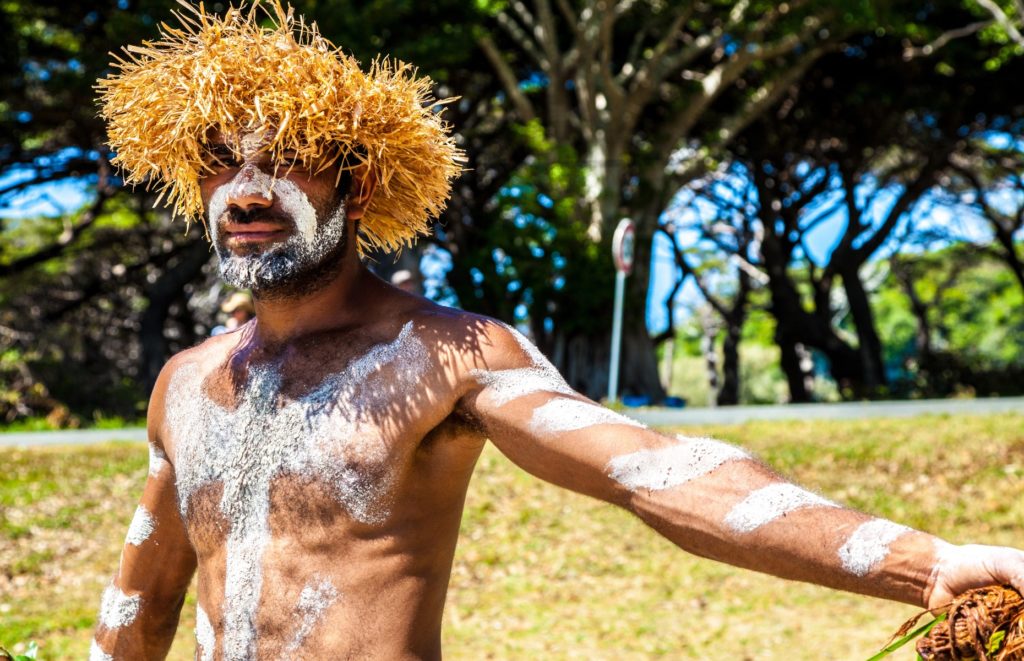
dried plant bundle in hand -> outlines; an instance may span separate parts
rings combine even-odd
[[[1016,590],[1007,586],[989,586],[968,591],[956,597],[950,605],[941,611],[946,613],[946,619],[935,625],[917,644],[917,653],[927,661],[1019,661],[1024,660],[1024,600]]]

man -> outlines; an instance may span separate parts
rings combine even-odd
[[[852,511],[792,485],[739,449],[710,439],[666,437],[573,393],[546,359],[512,328],[486,318],[436,306],[376,279],[358,259],[364,247],[396,247],[412,240],[441,207],[462,157],[425,99],[429,83],[394,65],[376,64],[368,75],[309,28],[275,5],[276,25],[261,29],[253,12],[181,17],[185,30],[166,29],[165,38],[136,51],[118,74],[101,82],[112,145],[129,181],[156,181],[186,216],[204,214],[223,277],[233,286],[252,289],[258,314],[252,322],[171,358],[156,384],[149,407],[150,472],[115,576],[103,595],[92,659],[149,659],[166,655],[191,576],[198,569],[197,649],[199,659],[439,658],[441,618],[466,488],[486,438],[526,471],[556,484],[627,508],[686,551],[759,571],[921,605],[938,606],[966,589],[998,582],[1024,588],[1024,553],[1008,548],[950,545],[925,533]]]

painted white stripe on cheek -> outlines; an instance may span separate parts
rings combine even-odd
[[[117,628],[127,626],[133,623],[137,616],[141,605],[141,599],[139,595],[129,596],[112,584],[104,591],[101,604],[100,621],[106,628]]]
[[[304,192],[293,181],[286,179],[274,179],[275,191],[281,207],[284,212],[292,218],[303,241],[307,245],[312,245],[315,241],[317,229],[317,215],[315,209]]]
[[[535,434],[550,434],[568,432],[603,424],[616,424],[637,427],[644,427],[641,423],[599,406],[582,401],[564,398],[555,398],[534,410],[530,423],[530,430]]]
[[[709,473],[723,463],[733,460],[749,459],[750,455],[741,449],[709,438],[681,438],[679,444],[657,449],[647,449],[613,458],[606,467],[610,477],[631,491],[640,489],[661,490],[678,486]]]
[[[907,533],[912,532],[911,528],[882,519],[874,519],[859,526],[851,535],[839,550],[839,555],[844,569],[855,576],[862,577],[878,566],[888,555],[890,551],[890,544],[898,538]]]
[[[725,519],[725,524],[735,532],[748,533],[766,524],[795,510],[814,506],[829,507],[840,507],[835,503],[790,483],[776,483],[752,492],[729,512]]]
[[[226,211],[230,183],[226,183],[218,187],[213,193],[208,204],[208,219],[209,229],[213,243],[216,244],[219,232],[219,226],[218,221],[223,216]]]

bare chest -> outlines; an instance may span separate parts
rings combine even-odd
[[[426,350],[407,328],[392,342],[375,346],[313,380],[296,373],[295,367],[281,361],[249,364],[233,393],[227,395],[211,392],[212,373],[203,373],[198,365],[183,365],[176,373],[169,387],[167,421],[175,452],[176,483],[181,513],[189,525],[194,498],[208,491],[206,485],[218,485],[219,512],[231,522],[267,517],[271,491],[279,483],[317,483],[351,519],[370,525],[388,517],[387,499],[409,454],[414,450],[426,417],[423,411],[412,411],[406,401],[418,390],[428,366]]]

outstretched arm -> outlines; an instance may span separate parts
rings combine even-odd
[[[930,607],[940,606],[967,589],[995,583],[1008,583],[1024,592],[1024,553],[1014,549],[971,545],[955,546],[926,533],[846,508],[789,482],[743,450],[709,438],[668,437],[598,405],[573,392],[541,354],[513,329],[495,323],[488,333],[487,348],[465,375],[470,385],[460,404],[479,421],[494,444],[521,468],[552,483],[623,506],[680,547],[695,554],[774,575]]]
[[[159,431],[162,425],[164,384],[161,379],[154,391],[148,420],[150,461],[148,476],[142,496],[127,533],[118,569],[102,596],[100,613],[90,655],[90,661],[106,661],[114,659],[161,659],[165,657],[173,639],[186,592],[196,566],[195,555],[186,535],[176,502],[174,468],[167,458]]]

